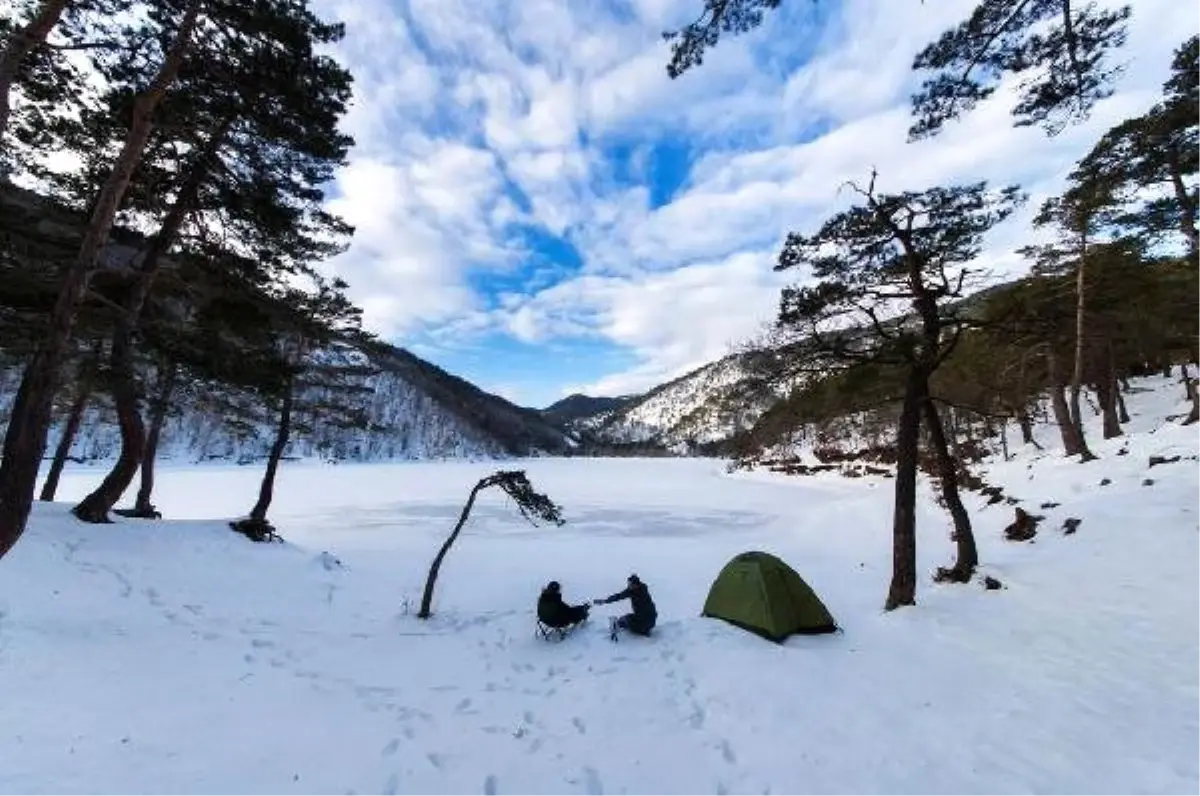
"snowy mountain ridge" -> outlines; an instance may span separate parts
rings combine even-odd
[[[345,427],[314,411],[298,411],[285,456],[361,462],[397,460],[497,458],[567,453],[572,441],[533,410],[518,407],[399,348],[374,342],[360,352],[376,372],[360,379],[361,390],[334,400],[351,401],[366,421],[361,427]],[[163,427],[159,457],[176,462],[220,461],[247,462],[264,458],[274,438],[276,421],[274,410],[252,395],[229,396],[199,383],[185,385]],[[108,397],[98,394],[88,409],[69,455],[76,460],[106,460],[115,457],[120,445],[119,433]],[[4,420],[19,378],[19,370],[0,371],[0,421]],[[48,457],[57,443],[64,424],[59,417],[50,436]]]
[[[620,407],[577,419],[576,427],[597,440],[621,444],[636,443],[657,444],[676,452],[685,453],[702,446],[723,441],[751,427],[759,417],[796,385],[797,378],[775,378],[765,366],[765,359],[774,356],[771,351],[734,352],[629,400]]]

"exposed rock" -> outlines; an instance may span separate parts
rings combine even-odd
[[[1017,506],[1015,510],[1015,521],[1004,529],[1005,538],[1011,541],[1029,541],[1037,534],[1037,524],[1044,518],[1040,515],[1032,515]]]

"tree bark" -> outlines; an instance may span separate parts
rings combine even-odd
[[[174,361],[169,361],[164,367],[156,397],[151,412],[151,420],[140,468],[140,484],[133,512],[134,516],[149,518],[159,517],[151,501],[154,483],[154,467],[163,425],[166,419],[175,387],[178,367]]]
[[[265,523],[268,510],[272,500],[275,480],[279,464],[289,439],[294,398],[294,385],[293,378],[289,376],[286,383],[281,405],[279,422],[276,437],[271,448],[258,499],[249,516],[250,520],[257,523]]]
[[[1057,354],[1051,351],[1047,353],[1047,366],[1049,374],[1051,407],[1062,438],[1065,456],[1074,456],[1080,452],[1080,442],[1064,394],[1064,387]]]
[[[969,516],[961,500],[957,482],[957,464],[949,449],[940,415],[933,401],[928,395],[928,385],[921,390],[927,395],[922,405],[924,418],[935,455],[942,496],[953,521],[954,531],[952,538],[956,544],[956,560],[952,568],[945,573],[949,580],[964,583],[970,580],[978,563],[978,553]]]
[[[898,425],[896,446],[897,464],[893,520],[893,572],[885,607],[889,611],[902,606],[915,604],[916,570],[915,511],[921,405],[925,399],[924,388],[928,377],[913,364],[907,377],[902,410]]]
[[[27,365],[13,403],[3,448],[3,460],[0,464],[0,559],[8,552],[24,532],[30,511],[39,465],[45,451],[53,401],[78,311],[84,299],[87,286],[112,227],[119,204],[125,193],[151,132],[153,111],[175,79],[195,29],[202,0],[191,0],[174,41],[150,86],[134,102],[130,128],[121,151],[97,198],[75,260],[64,276],[51,315],[47,339]]]
[[[11,90],[22,65],[30,53],[47,39],[49,33],[57,23],[68,4],[68,0],[43,0],[32,20],[24,27],[11,36],[0,53],[0,152],[4,151],[3,138],[8,126],[11,110]]]
[[[44,502],[53,502],[60,479],[74,441],[78,433],[86,406],[91,396],[91,382],[81,382],[68,413],[62,434],[58,442],[52,462],[38,499]]]
[[[488,479],[484,479],[474,486],[461,512],[455,528],[443,544],[432,563],[424,587],[418,618],[425,619],[431,617],[431,607],[435,585],[444,558],[459,535],[467,520],[479,492],[488,485]]]

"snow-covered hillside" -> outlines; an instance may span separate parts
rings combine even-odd
[[[655,442],[685,453],[691,446],[723,440],[749,427],[776,401],[792,388],[793,380],[769,378],[757,362],[758,355],[738,353],[722,358],[652,390],[614,411],[604,412],[580,423],[600,440],[621,443]]]
[[[223,524],[251,502],[258,480],[235,466],[163,467],[157,503],[173,521],[81,526],[62,504],[37,506],[28,534],[0,564],[1,792],[580,793],[923,792],[1195,793],[1200,786],[1200,666],[1196,430],[1163,420],[1179,403],[1174,386],[1129,396],[1129,437],[1095,444],[1101,459],[1085,465],[1030,448],[988,468],[987,477],[1046,516],[1032,544],[1002,540],[1013,509],[969,495],[985,573],[1004,581],[1001,590],[931,583],[930,572],[951,557],[947,517],[923,482],[918,509],[919,586],[916,606],[882,613],[890,567],[891,482],[884,478],[788,477],[763,471],[726,475],[719,463],[700,460],[531,460],[527,469],[534,484],[564,505],[567,526],[533,529],[501,496],[485,492],[440,575],[431,621],[412,616],[426,569],[474,481],[491,470],[485,464],[283,465],[272,516],[290,543],[254,546]],[[711,581],[729,557],[754,548],[776,553],[796,568],[829,607],[845,633],[771,643],[699,613]],[[533,609],[539,587],[556,577],[572,601],[614,593],[633,570],[650,585],[660,611],[654,637],[610,642],[602,627],[622,606],[595,608],[592,623],[558,644],[535,639]],[[59,490],[67,502],[91,488],[97,473],[75,469]],[[1083,520],[1072,536],[1060,531],[1066,517]],[[1182,458],[1151,467],[1149,457]]]
[[[366,391],[333,399],[354,403],[365,412],[367,424],[365,428],[346,428],[327,421],[322,415],[300,412],[286,456],[359,461],[506,457],[567,451],[566,437],[534,411],[523,409],[445,372],[403,350],[382,344],[372,347],[367,359],[377,372],[365,378]],[[236,413],[225,398],[218,402],[202,385],[188,385],[177,396],[175,409],[165,424],[159,456],[168,461],[247,461],[265,457],[275,435],[275,411],[249,395],[235,397]],[[72,449],[72,457],[85,460],[114,458],[121,442],[114,414],[103,395],[97,395]],[[11,368],[0,373],[0,427],[17,384],[18,370]],[[52,451],[63,425],[61,419],[50,436]]]

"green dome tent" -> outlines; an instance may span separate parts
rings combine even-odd
[[[718,618],[773,641],[781,642],[792,634],[816,634],[834,632],[837,627],[830,613],[812,590],[796,572],[779,558],[763,552],[753,551],[740,554],[727,563],[713,582],[702,612],[703,616]]]

